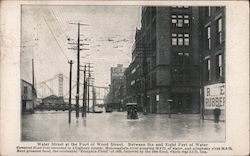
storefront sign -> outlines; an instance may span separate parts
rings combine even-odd
[[[217,108],[224,109],[225,107],[226,98],[225,93],[225,84],[223,83],[217,83],[219,84],[209,85],[204,87],[204,103],[205,109],[212,109]]]

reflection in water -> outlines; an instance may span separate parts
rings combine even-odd
[[[51,111],[42,113],[38,112],[34,114],[25,114],[22,118],[22,140],[25,141],[224,141],[225,137],[225,123],[214,124],[213,121],[201,121],[198,115],[172,114],[170,119],[167,114],[162,115],[150,114],[145,116],[140,114],[138,120],[128,120],[125,112],[101,113],[89,113],[87,118],[80,117],[76,120],[75,116],[75,112],[72,112],[71,123],[68,122],[68,112],[53,112]]]
[[[86,127],[86,118],[83,118],[82,123],[83,123],[83,127]]]

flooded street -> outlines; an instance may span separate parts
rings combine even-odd
[[[167,114],[153,114],[145,115],[139,114],[139,120],[127,120],[125,112],[101,113],[88,113],[86,119],[81,117],[77,121],[75,117],[75,113],[72,113],[72,120],[70,125],[68,122],[68,112],[46,111],[48,112],[37,112],[34,114],[24,114],[22,120],[22,141],[203,141],[207,142],[214,141],[225,141],[225,122],[215,123],[212,121],[207,120],[201,121],[198,114],[173,114],[170,119],[169,119]]]

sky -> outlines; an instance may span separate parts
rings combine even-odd
[[[89,62],[93,63],[93,67],[95,81],[95,85],[100,86],[108,86],[110,83],[110,67],[122,64],[127,67],[131,61],[131,51],[135,36],[136,27],[140,29],[140,18],[141,10],[140,6],[56,6],[46,6],[24,5],[22,8],[22,39],[21,62],[21,78],[29,82],[32,82],[32,67],[31,63],[32,57],[34,58],[35,70],[35,81],[38,86],[42,82],[48,79],[55,77],[56,74],[62,73],[69,78],[69,67],[68,60],[74,60],[72,80],[76,80],[76,51],[67,49],[73,46],[68,44],[68,38],[72,39],[76,41],[77,37],[77,25],[68,24],[74,22],[80,22],[88,25],[86,26],[81,26],[81,37],[82,43],[90,45],[84,45],[84,48],[89,49],[89,50],[80,51],[82,66],[84,62]],[[49,85],[56,91],[58,84],[52,80]],[[66,79],[64,79],[64,92],[67,92],[68,88],[68,83]],[[81,74],[81,80],[83,77]]]

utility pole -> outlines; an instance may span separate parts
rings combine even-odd
[[[92,86],[92,92],[93,96],[92,94],[93,103],[92,107],[93,111],[94,114],[95,111],[95,107],[94,109],[95,105],[95,99],[96,101],[95,92],[94,84]]]
[[[80,83],[79,81],[80,79],[80,74],[79,76],[80,70],[80,50],[84,50],[82,49],[80,49],[80,27],[81,25],[85,25],[87,24],[82,24],[78,22],[79,23],[71,23],[69,24],[74,24],[78,26],[78,30],[77,41],[77,82],[76,97],[76,118],[79,118],[79,89],[80,85],[79,87]]]
[[[85,104],[86,110],[84,111],[89,112],[90,96],[90,90],[89,86],[91,86],[90,81],[91,80],[93,79],[91,74],[92,74],[93,71],[90,69],[94,67],[90,65],[93,63],[87,62],[80,62],[85,64],[84,66],[82,65],[79,66],[84,67],[84,70],[82,71],[85,71],[84,77],[85,81]]]
[[[86,92],[87,92],[86,88],[87,90],[86,85],[87,85],[86,78],[86,65],[84,65],[84,71],[83,69],[84,73],[83,88],[83,101],[82,108],[83,106],[82,111],[82,117],[86,117]]]
[[[88,109],[88,113],[89,111],[89,107],[90,99],[89,101],[90,94],[89,93],[90,89],[89,91],[90,81],[90,76],[91,78],[90,69],[90,64],[88,64],[88,75],[89,73],[88,78],[88,86],[87,84],[88,96],[87,94],[88,98],[88,107],[87,105]]]
[[[90,65],[93,63],[87,63],[88,65],[87,64],[88,69],[85,71],[88,71],[87,86],[87,112],[91,111],[90,110],[89,108],[91,107],[89,107],[90,101],[90,86],[89,88],[90,84],[90,80],[92,79],[91,76],[91,71],[92,73],[91,68],[92,68],[94,67]]]
[[[69,84],[69,117],[68,122],[71,123],[71,96],[72,82],[72,66],[73,62],[71,59],[68,63],[70,64],[70,69]]]
[[[34,113],[34,104],[35,106],[34,102],[35,98],[34,100],[35,88],[35,83],[34,70],[34,60],[32,57],[32,108],[31,112]]]

